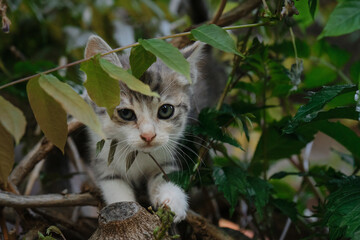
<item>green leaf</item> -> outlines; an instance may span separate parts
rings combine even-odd
[[[353,81],[353,82],[357,82],[360,78],[360,61],[358,61],[354,62],[351,66],[350,71],[350,75]]]
[[[246,173],[239,168],[233,167],[223,167],[225,168],[214,167],[213,172],[213,176],[215,183],[217,186],[219,191],[223,192],[224,196],[231,205],[230,210],[231,215],[234,211],[236,205],[237,205],[240,194],[245,192],[249,186],[246,180]]]
[[[59,235],[62,235],[62,233],[60,229],[58,227],[54,226],[51,226],[47,228],[46,233],[48,235],[51,233],[55,233]]]
[[[128,88],[132,90],[148,96],[150,96],[159,97],[158,93],[154,92],[152,92],[149,86],[136,78],[132,75],[123,69],[100,57],[99,61],[102,68],[109,76],[122,82],[126,84]]]
[[[185,76],[191,84],[190,69],[190,65],[189,63],[180,52],[179,50],[170,44],[162,40],[158,39],[149,39],[147,40],[143,39],[139,39],[139,42],[145,49],[161,59],[168,67],[181,74]]]
[[[329,235],[330,239],[341,239],[346,238],[353,239],[357,239],[360,233],[360,178],[358,177],[350,176],[343,180],[343,184],[335,191],[331,193],[327,198],[326,203],[324,207],[324,212],[322,218],[320,222],[323,226],[327,226],[329,229]]]
[[[338,36],[350,33],[360,29],[360,1],[356,0],[344,0],[338,4],[334,10],[331,14],[327,23],[323,31],[318,38],[329,36]]]
[[[305,147],[307,143],[311,141],[313,138],[300,134],[296,133],[290,134],[282,134],[282,128],[286,122],[287,118],[286,118],[279,122],[275,122],[269,125],[265,133],[262,134],[256,148],[253,158],[250,164],[249,169],[253,174],[258,175],[264,170],[266,170],[265,167],[269,167],[264,164],[264,159],[267,159],[269,162],[284,158],[287,158],[294,154],[299,154],[301,150]]]
[[[25,132],[26,125],[26,121],[25,117],[21,111],[16,107],[6,100],[1,96],[0,97],[0,122],[7,131],[9,133],[15,138],[16,143],[19,143],[20,139],[21,139]]]
[[[120,101],[120,89],[119,82],[115,79],[109,76],[102,68],[99,63],[100,56],[97,55],[90,60],[82,63],[80,69],[85,72],[87,76],[84,85],[87,90],[89,97],[95,102],[97,106],[101,107],[105,107],[109,116],[112,117],[115,107],[119,105]]]
[[[39,240],[43,240],[45,237],[42,233],[38,231],[38,234]]]
[[[254,202],[255,206],[260,217],[261,219],[263,216],[263,209],[267,204],[269,200],[270,196],[270,192],[272,188],[272,186],[266,181],[257,177],[253,177],[249,176],[247,179],[248,183],[251,187],[251,190],[248,192],[249,194],[248,198],[250,198],[251,202]]]
[[[131,53],[129,58],[131,67],[132,73],[136,78],[140,78],[147,69],[156,61],[156,57],[150,52],[145,50],[143,46],[139,45],[139,46],[134,47],[131,49]]]
[[[182,188],[186,191],[189,189],[191,182],[190,182],[192,174],[192,171],[190,170],[182,170],[184,171],[179,171],[173,172],[168,174],[169,180]]]
[[[306,75],[304,80],[304,84],[306,88],[313,88],[323,86],[332,82],[337,78],[337,73],[333,70],[327,67],[323,66],[316,66],[311,69]]]
[[[47,138],[64,153],[64,148],[66,143],[68,130],[67,129],[67,115],[61,105],[50,96],[40,87],[39,83],[39,79],[44,77],[43,75],[39,78],[34,78],[29,81],[27,85],[27,91],[30,105],[32,109],[36,119],[41,129],[44,133]]]
[[[214,24],[209,24],[211,25],[203,25],[195,29],[191,30],[191,34],[197,39],[223,51],[233,53],[240,56],[244,58],[245,56],[238,51],[235,43],[228,33],[223,29]]]
[[[200,134],[208,136],[218,141],[230,144],[241,149],[242,149],[239,143],[222,129],[222,123],[229,122],[231,118],[233,118],[232,114],[226,113],[224,114],[220,112],[214,111],[216,110],[205,108],[207,109],[203,109],[199,115],[199,126],[193,126],[189,129],[193,132],[192,133],[196,135]]]
[[[317,130],[322,132],[331,137],[337,141],[350,151],[353,155],[359,159],[360,159],[360,137],[351,129],[344,125],[339,122],[331,122],[324,120],[320,121],[317,121],[306,125],[298,129],[301,131],[305,129]]]
[[[296,204],[293,202],[288,201],[283,199],[272,199],[271,202],[271,204],[281,211],[284,215],[288,217],[294,222],[298,221],[297,220],[298,214],[296,207]]]
[[[14,162],[14,145],[12,137],[10,134],[0,122],[0,140],[1,138],[0,145],[0,162],[1,160],[0,169],[0,185],[6,184],[4,185],[6,185],[8,177],[11,172]]]
[[[93,110],[73,89],[68,85],[60,81],[55,77],[51,75],[43,75],[39,80],[39,84],[44,91],[55,99],[63,108],[67,112],[73,116],[81,122],[85,124],[100,136],[105,139],[105,137],[102,131],[100,123],[96,115]]]
[[[308,2],[310,13],[313,19],[314,19],[314,17],[318,1],[319,0],[308,0]]]
[[[320,91],[316,93],[311,96],[309,102],[305,105],[301,106],[296,114],[293,118],[284,129],[283,131],[288,134],[293,132],[298,125],[302,122],[309,122],[316,117],[319,112],[324,106],[324,105],[337,96],[343,93],[354,90],[354,85],[336,85],[334,86],[327,86],[323,87]]]

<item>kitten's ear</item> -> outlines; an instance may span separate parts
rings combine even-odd
[[[88,58],[100,53],[100,54],[108,52],[112,50],[112,49],[103,39],[98,36],[94,35],[93,35],[89,37],[85,50],[85,58]],[[103,58],[107,60],[120,67],[122,67],[122,65],[116,53],[112,53],[105,56]]]
[[[191,65],[196,64],[202,59],[203,53],[204,48],[206,44],[202,42],[198,41],[197,41],[191,45],[184,48],[179,51],[183,54],[183,55],[189,62]]]
[[[198,41],[195,42],[195,43],[180,50],[180,51],[190,64],[191,74],[192,78],[194,84],[198,78],[199,72],[199,67],[198,65],[204,57],[204,48],[206,44],[202,42]]]

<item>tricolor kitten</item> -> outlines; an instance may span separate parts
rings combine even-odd
[[[178,170],[175,158],[177,142],[182,135],[186,124],[191,102],[192,86],[185,77],[168,68],[163,62],[157,60],[146,72],[140,80],[149,85],[151,89],[159,94],[160,98],[146,96],[130,90],[124,84],[120,83],[121,91],[121,103],[116,108],[111,119],[104,109],[97,106],[86,97],[90,101],[99,117],[107,139],[104,147],[99,155],[93,159],[93,169],[97,178],[97,184],[101,188],[106,204],[122,201],[136,201],[137,189],[146,188],[149,202],[155,207],[167,204],[175,214],[175,223],[185,219],[188,208],[187,196],[181,188],[170,182],[166,182],[161,171],[148,154],[150,152],[167,173]],[[197,81],[198,75],[197,66],[203,46],[200,41],[180,51],[191,64],[191,75],[193,83]],[[100,37],[90,36],[85,51],[85,57],[89,57],[99,53],[109,52],[111,48]],[[119,58],[116,54],[111,54],[104,57],[113,63],[125,69],[129,68],[128,56]],[[109,166],[107,161],[112,138],[118,141],[113,162]],[[97,135],[91,133],[91,140],[92,156],[95,156],[95,147],[97,142],[101,140]],[[135,161],[127,171],[127,159],[134,157],[137,151]]]

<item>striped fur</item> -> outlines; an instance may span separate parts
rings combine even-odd
[[[93,161],[93,169],[98,180],[98,184],[102,191],[104,199],[108,204],[119,201],[137,201],[136,190],[146,187],[147,191],[147,198],[155,208],[166,203],[176,214],[175,222],[185,218],[188,207],[186,194],[177,185],[164,181],[161,171],[147,153],[151,153],[167,173],[177,170],[175,154],[177,142],[181,137],[185,127],[187,117],[191,109],[191,104],[192,87],[184,77],[170,69],[158,59],[145,73],[140,80],[149,85],[151,89],[159,94],[160,98],[146,96],[128,89],[124,84],[120,83],[121,93],[120,92],[121,102],[116,108],[111,119],[103,108],[97,107],[87,96],[87,98],[100,118],[103,130],[107,138],[102,152],[96,157],[95,152],[96,143],[101,139],[92,132],[90,147],[92,151]],[[197,63],[200,58],[202,46],[199,42],[181,51],[191,64],[191,75],[194,83],[198,79]],[[91,36],[85,51],[85,57],[112,50],[100,37]],[[124,56],[119,59],[116,54],[109,54],[106,59],[127,70],[129,67],[128,56]],[[174,108],[174,114],[168,119],[162,119],[158,117],[159,108],[165,104],[171,104]],[[129,121],[123,119],[117,112],[122,109],[130,109],[136,114],[136,119]],[[112,139],[117,139],[117,146],[113,162],[108,166],[107,159]],[[126,170],[127,158],[133,151],[139,151],[131,168]],[[155,137],[150,143],[143,140],[144,133]]]

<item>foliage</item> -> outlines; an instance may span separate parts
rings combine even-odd
[[[205,70],[212,81],[208,88],[214,88],[216,80],[226,82],[216,106],[200,110],[195,122],[188,127],[183,140],[179,143],[183,169],[167,175],[171,180],[189,192],[200,189],[210,195],[202,203],[216,204],[216,213],[209,213],[207,217],[228,218],[258,234],[259,239],[277,239],[288,230],[282,223],[287,219],[292,220],[294,238],[343,239],[347,238],[356,239],[360,237],[359,199],[360,141],[359,132],[360,100],[359,96],[360,66],[359,54],[354,52],[359,41],[360,3],[355,0],[329,1],[328,5],[317,0],[283,1],[267,0],[258,5],[258,11],[251,12],[248,18],[239,20],[227,31],[215,24],[201,24],[181,35],[210,45],[214,54],[204,61],[221,61],[226,77],[215,80],[209,65]],[[99,121],[92,109],[79,95],[85,88],[96,105],[105,108],[110,117],[121,100],[119,94],[122,85],[148,96],[160,96],[140,80],[145,71],[159,58],[169,67],[190,81],[190,64],[179,50],[164,39],[176,37],[162,31],[161,22],[183,25],[172,30],[179,31],[191,24],[189,18],[172,15],[168,9],[169,1],[110,1],[109,5],[97,3],[74,3],[74,9],[67,3],[46,3],[42,1],[14,3],[14,19],[36,18],[35,24],[42,25],[43,36],[62,36],[62,26],[68,34],[65,43],[59,40],[48,42],[40,39],[25,41],[23,51],[30,60],[11,58],[8,50],[0,45],[0,94],[0,185],[4,188],[14,164],[14,143],[32,146],[35,138],[30,131],[35,127],[32,113],[44,135],[63,152],[67,141],[67,114],[71,115],[103,137]],[[87,76],[83,84],[77,76],[79,70],[66,67],[60,71],[47,72],[31,78],[26,85],[21,83],[5,88],[1,86],[17,79],[48,70],[65,54],[69,62],[82,57],[84,42],[93,30],[113,45],[120,45],[120,35],[133,36],[122,50],[132,47],[129,53],[130,69],[114,65],[98,55],[81,62],[80,68]],[[130,15],[129,22],[134,26],[129,33],[123,34],[106,26],[112,24],[113,28],[124,23],[116,20],[118,6]],[[19,36],[4,39],[4,46],[19,46]],[[87,23],[82,9],[86,9],[99,19]],[[229,14],[237,2],[228,0],[224,15]],[[163,220],[168,230],[173,217],[170,212]],[[51,15],[53,21],[61,20],[61,25],[52,25],[45,21]],[[213,12],[218,8],[218,2],[208,1]],[[30,104],[31,111],[18,107],[22,103]],[[104,141],[97,143],[97,154],[101,151]],[[153,234],[165,234],[166,230],[159,228]],[[39,239],[52,239],[51,234],[45,237],[39,232]],[[315,155],[326,147],[319,160]],[[51,13],[37,9],[37,4]],[[29,35],[22,22],[19,26]],[[56,9],[64,9],[63,16]],[[85,39],[81,44],[74,39]],[[128,170],[134,160],[127,163]],[[110,163],[114,156],[109,156]]]

